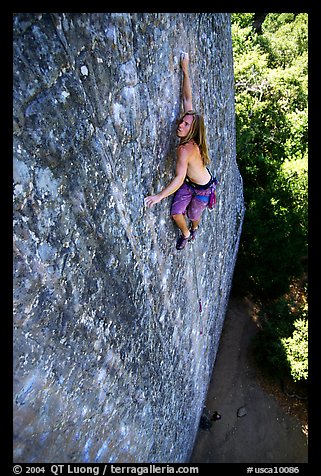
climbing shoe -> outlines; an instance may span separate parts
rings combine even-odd
[[[184,237],[184,235],[180,235],[180,236],[177,241],[176,245],[176,249],[179,250],[180,250],[184,249],[187,243],[188,242],[192,240],[192,235],[190,234],[191,235],[187,238]]]
[[[194,230],[191,226],[190,230],[191,236],[190,234],[191,240],[192,241],[194,241],[196,237],[196,235],[198,231],[199,227],[198,227],[195,229]]]

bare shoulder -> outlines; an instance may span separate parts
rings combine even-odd
[[[179,154],[180,153],[189,155],[192,154],[195,150],[195,146],[194,142],[191,141],[185,144],[179,145],[177,150]]]

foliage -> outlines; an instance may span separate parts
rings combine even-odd
[[[291,370],[291,375],[295,381],[308,378],[308,320],[304,319],[299,319],[294,322],[295,329],[291,337],[281,339],[281,341],[285,350],[287,357]]]
[[[273,13],[267,15],[262,25],[262,34],[258,35],[252,28],[254,14],[232,14],[232,25],[236,103],[237,159],[243,179],[246,208],[242,237],[235,270],[233,288],[243,294],[251,294],[260,298],[276,298],[284,294],[293,280],[303,272],[302,259],[307,253],[307,163],[308,141],[307,102],[307,14]]]
[[[308,343],[307,290],[297,281],[306,272],[308,204],[308,73],[308,42],[307,13],[267,13],[260,29],[254,27],[255,13],[232,14],[232,31],[234,59],[237,161],[243,178],[246,211],[233,282],[233,291],[243,295],[252,295],[254,300],[263,302],[260,315],[261,329],[254,341],[255,354],[258,361],[280,377],[291,375],[294,381],[308,379]]]
[[[286,375],[291,375],[294,381],[305,380],[308,378],[308,333],[307,304],[307,287],[301,288],[301,284],[291,285],[291,289],[290,293],[262,306],[259,316],[262,328],[254,340],[254,349],[257,361],[271,371],[275,375],[282,378]]]

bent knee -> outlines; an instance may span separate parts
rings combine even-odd
[[[171,214],[171,218],[175,221],[181,217],[183,216],[182,212],[181,214]]]
[[[197,212],[199,213],[194,213],[190,212],[188,215],[188,217],[191,221],[195,222],[201,220],[201,218],[203,211],[201,213]]]

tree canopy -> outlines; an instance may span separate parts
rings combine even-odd
[[[233,282],[233,290],[244,295],[249,295],[263,303],[261,307],[262,329],[257,338],[256,355],[281,375],[288,372],[295,381],[308,378],[307,287],[306,280],[307,268],[308,169],[308,15],[304,13],[270,13],[266,14],[236,13],[232,16],[232,30],[235,80],[236,122],[236,144],[237,158],[244,184],[244,196],[246,208],[242,234]]]
[[[243,232],[235,275],[235,286],[263,298],[277,297],[287,291],[291,281],[301,275],[307,252],[307,217],[308,123],[308,112],[307,61],[308,57],[307,14],[281,13],[268,13],[262,25],[262,33],[258,34],[253,29],[254,13],[240,14],[232,14],[232,28],[235,76],[237,142],[237,159],[244,182],[244,194],[246,209]]]

